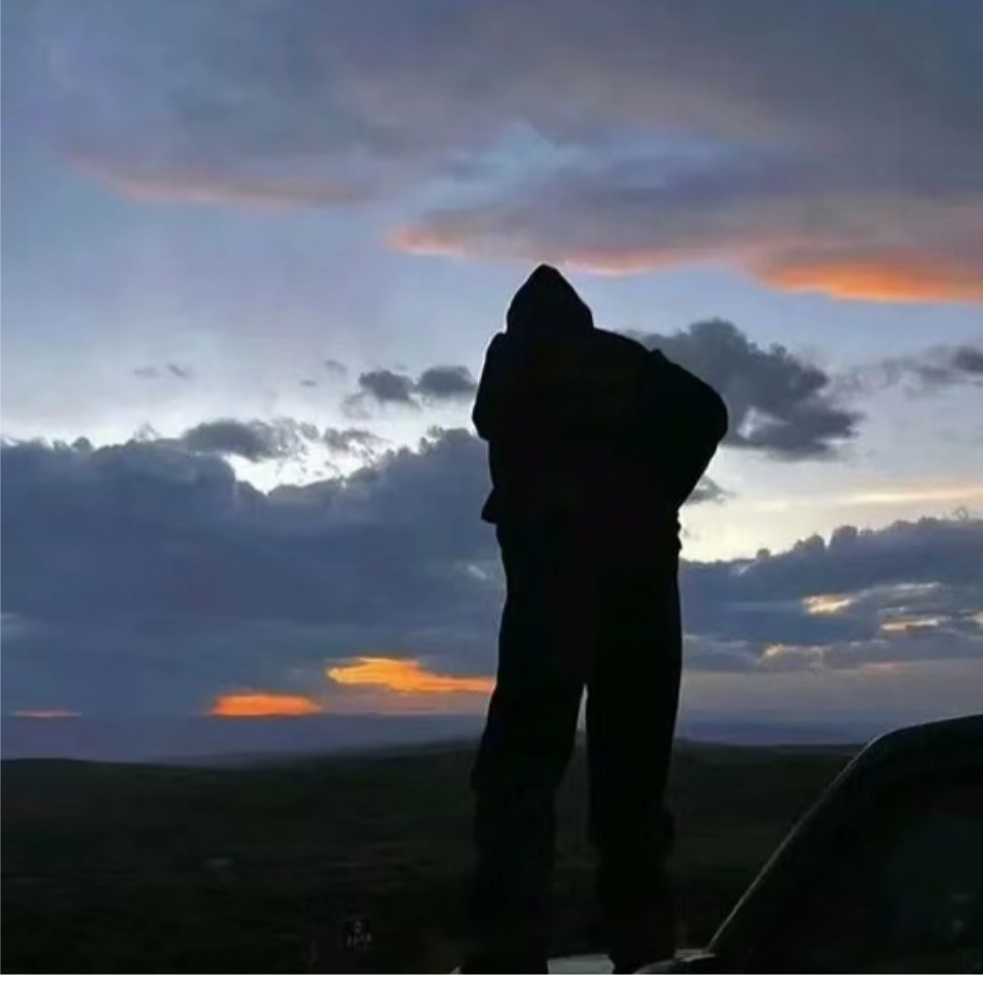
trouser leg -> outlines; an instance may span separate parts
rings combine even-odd
[[[555,794],[573,750],[583,680],[557,647],[563,633],[557,627],[556,574],[562,561],[557,541],[540,536],[501,536],[508,591],[500,629],[498,677],[472,776],[476,800],[474,833],[477,861],[472,888],[472,914],[485,964],[505,969],[509,961],[546,959],[549,891],[554,858]]]
[[[599,901],[609,927],[611,953],[617,967],[630,969],[670,955],[674,945],[674,921],[667,863],[673,840],[673,823],[665,799],[678,704],[681,663],[681,630],[675,558],[644,569],[621,571],[612,576],[601,608],[598,651],[588,681],[587,717],[591,798],[591,836],[598,854],[597,886]]]

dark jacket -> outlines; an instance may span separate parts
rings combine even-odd
[[[496,523],[512,518],[539,520],[561,517],[589,518],[599,512],[660,513],[673,516],[698,483],[727,428],[727,410],[715,391],[690,373],[632,339],[596,328],[589,308],[558,271],[540,265],[515,295],[508,311],[506,331],[495,336],[487,352],[472,417],[480,437],[487,441],[493,490],[483,510],[483,519]]]

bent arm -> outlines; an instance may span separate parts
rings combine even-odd
[[[675,507],[681,507],[692,494],[706,471],[729,427],[729,415],[725,402],[716,390],[697,376],[665,357],[661,352],[653,351],[653,400],[651,425],[654,431],[659,469],[665,476],[665,485]]]
[[[472,421],[480,437],[485,440],[489,440],[501,415],[501,406],[503,399],[503,384],[505,380],[505,368],[502,364],[503,348],[505,340],[504,334],[500,333],[494,337],[487,350],[472,412]]]

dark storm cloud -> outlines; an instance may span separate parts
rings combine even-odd
[[[725,443],[734,448],[756,450],[787,460],[827,457],[835,452],[839,445],[855,437],[862,415],[846,403],[849,388],[818,366],[780,346],[760,347],[730,322],[717,320],[697,323],[684,330],[669,334],[631,333],[649,347],[661,349],[666,355],[713,385],[725,399],[730,415],[730,429]],[[465,366],[434,366],[414,378],[410,374],[381,369],[359,376],[359,390],[345,399],[348,412],[367,414],[372,404],[418,410],[423,403],[454,402],[469,403],[478,385]]]
[[[425,400],[443,401],[468,400],[476,394],[477,384],[468,369],[463,366],[435,366],[424,371],[416,382],[415,389],[416,393]]]
[[[464,431],[435,436],[418,453],[394,450],[352,477],[264,494],[235,479],[231,468],[215,455],[194,453],[174,443],[148,442],[101,449],[23,444],[3,447],[5,562],[4,610],[36,630],[4,645],[4,687],[13,698],[23,677],[36,689],[41,665],[52,667],[58,686],[75,686],[79,692],[73,706],[105,705],[123,678],[132,700],[148,710],[214,695],[216,673],[231,685],[267,683],[268,676],[304,670],[363,651],[461,652],[463,658],[479,658],[494,624],[497,595],[468,572],[468,564],[485,565],[494,557],[488,528],[476,520],[485,490],[482,447]]]
[[[828,456],[839,443],[855,436],[861,415],[841,402],[830,376],[822,369],[780,346],[759,347],[730,322],[719,320],[696,323],[685,330],[671,334],[635,334],[648,347],[661,349],[667,356],[713,385],[726,400],[730,416],[730,429],[725,442],[734,447],[761,450],[779,458],[794,459]]]
[[[387,403],[409,405],[415,405],[414,395],[415,385],[414,381],[410,376],[385,369],[380,369],[362,373],[359,377],[358,382],[360,394],[370,397],[382,405]]]
[[[956,349],[952,359],[952,367],[956,372],[966,376],[983,379],[983,346],[963,346]]]
[[[269,421],[225,419],[207,421],[190,428],[174,440],[166,438],[150,427],[144,427],[133,437],[136,441],[203,455],[238,458],[252,462],[292,460],[299,461],[318,445],[322,445],[332,455],[355,457],[364,463],[375,460],[389,442],[368,429],[327,427],[322,431],[313,422],[282,418]],[[75,443],[80,450],[93,450],[91,445],[83,437]]]
[[[478,385],[465,366],[434,366],[425,370],[415,379],[408,374],[387,369],[378,369],[363,373],[358,377],[358,391],[346,397],[343,405],[350,413],[365,413],[370,405],[402,407],[417,410],[423,404],[451,403],[467,401],[474,396]]]
[[[319,436],[317,428],[310,424],[291,420],[263,421],[240,421],[232,419],[223,419],[201,423],[188,430],[177,441],[190,451],[235,456],[254,462],[290,457],[297,453],[306,442],[317,440]]]
[[[465,431],[434,432],[419,448],[389,451],[352,476],[262,493],[237,479],[222,458],[158,440],[97,449],[82,440],[73,445],[7,444],[2,447],[4,555],[4,706],[67,706],[82,710],[196,710],[218,693],[239,686],[297,688],[322,678],[323,665],[365,653],[418,654],[436,671],[470,674],[491,672],[502,582],[491,529],[477,519],[487,487],[484,445]],[[815,536],[784,552],[738,561],[684,564],[683,581],[692,670],[772,671],[913,661],[983,659],[983,520],[964,518],[902,522],[874,532],[842,527],[827,541]]]
[[[786,552],[774,555],[764,552],[751,561],[690,565],[684,572],[688,614],[694,634],[740,646],[756,668],[800,667],[808,661],[826,665],[861,665],[866,661],[904,661],[909,658],[979,657],[983,673],[983,570],[974,558],[983,550],[983,521],[976,519],[924,519],[914,522],[898,522],[876,532],[841,526],[826,540],[818,536],[800,542]]]
[[[322,440],[329,450],[339,454],[352,455],[366,461],[374,458],[386,443],[384,439],[368,430],[360,428],[327,428],[322,435]]]

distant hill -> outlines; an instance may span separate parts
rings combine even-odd
[[[236,766],[295,758],[406,747],[425,747],[450,741],[474,741],[483,727],[481,717],[457,715],[328,715],[295,718],[177,718],[85,717],[58,719],[24,719],[4,714],[0,736],[0,755],[4,759],[66,759],[130,763],[169,761],[192,764]],[[776,722],[690,716],[680,721],[679,736],[686,740],[721,744],[759,746],[780,745],[834,745],[863,743],[891,727],[886,723],[847,724],[810,721]]]
[[[762,721],[707,717],[686,719],[681,722],[679,732],[681,737],[699,742],[730,745],[751,746],[783,745],[788,746],[829,746],[862,744],[898,725],[887,721],[838,722],[799,720],[787,721]]]
[[[3,716],[0,751],[4,760],[50,758],[131,763],[161,761],[176,761],[237,764],[246,759],[271,759],[356,751],[474,738],[480,733],[481,720],[473,716],[439,715],[324,715],[288,718],[221,718],[199,717],[178,718],[86,717],[41,720]]]

